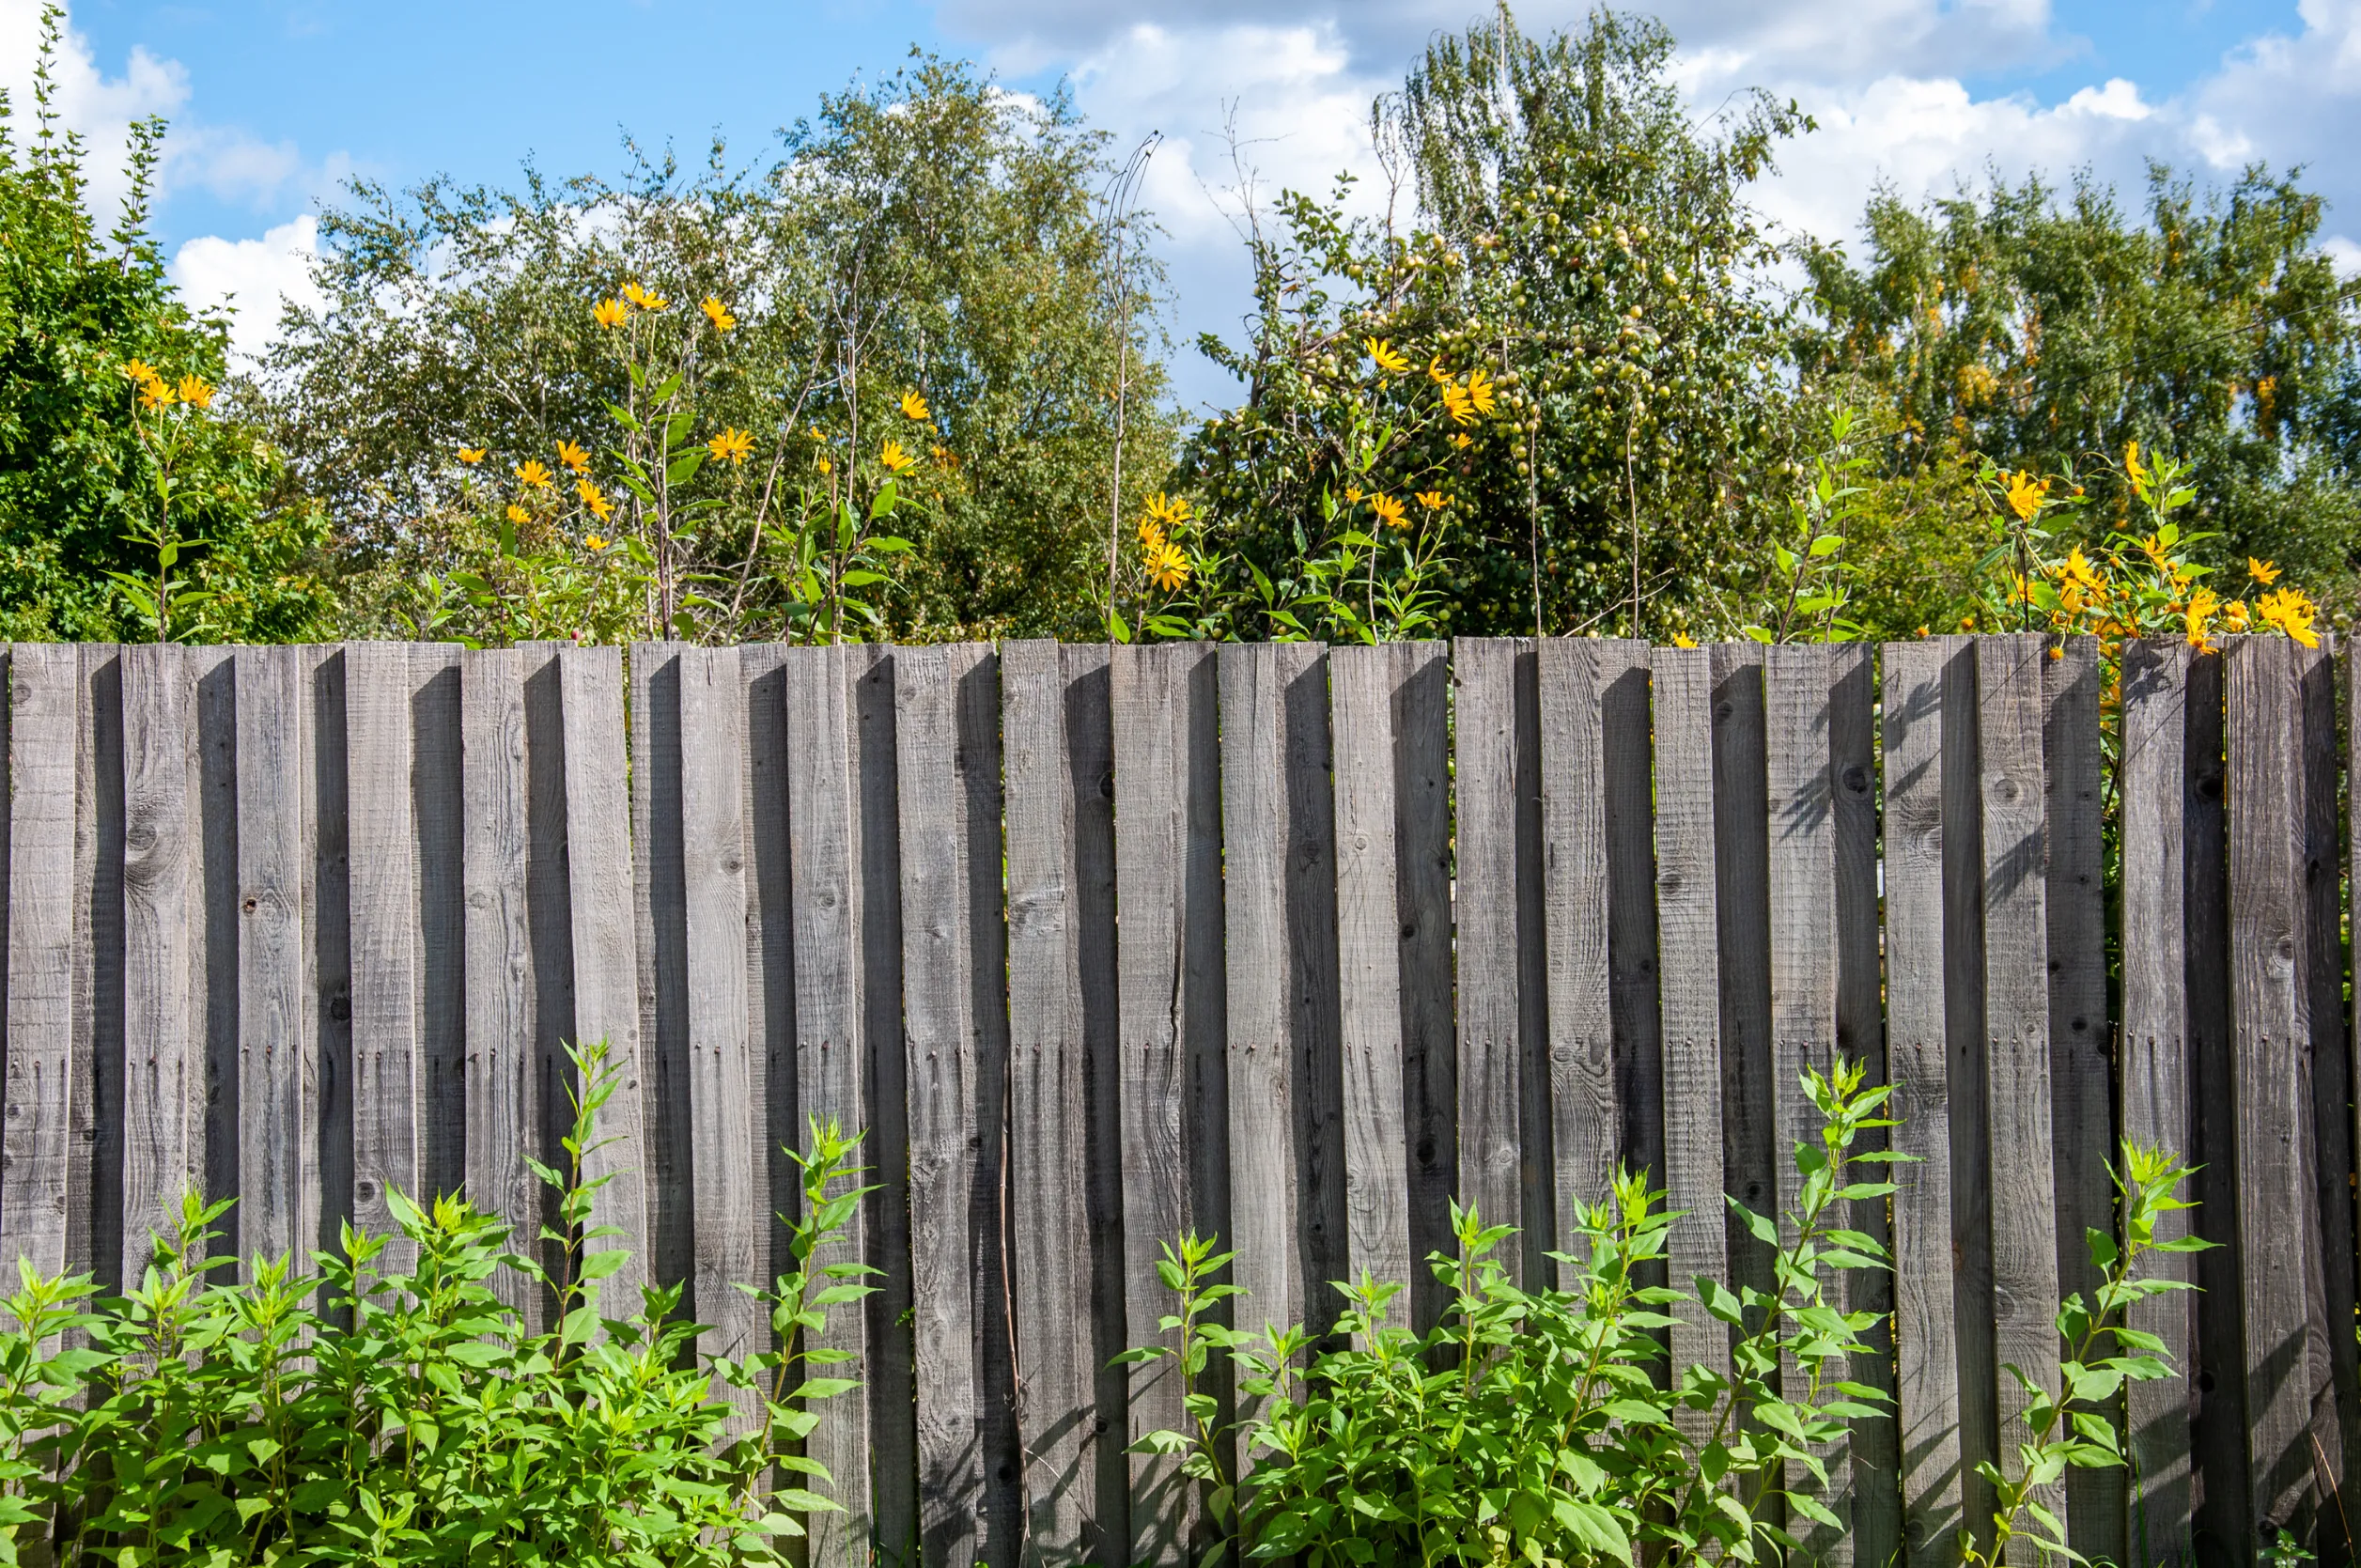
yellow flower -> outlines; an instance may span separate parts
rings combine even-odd
[[[1372,361],[1382,370],[1397,375],[1406,372],[1410,367],[1408,360],[1384,339],[1364,338],[1364,348]]]
[[[595,533],[585,536],[584,541],[585,547],[594,551],[601,551],[608,548],[610,541]]]
[[[603,494],[598,487],[585,478],[577,481],[577,493],[580,500],[602,522],[613,513],[613,505]]]
[[[2208,634],[2208,625],[2218,610],[2219,600],[2211,589],[2200,587],[2190,597],[2184,614],[2187,644],[2202,652],[2213,652]]]
[[[521,505],[510,503],[505,509],[506,520],[513,524],[521,524],[531,520],[531,514]]]
[[[1365,492],[1357,485],[1351,485],[1346,488],[1345,496],[1348,505],[1357,505],[1364,498]]]
[[[142,406],[151,410],[158,409],[170,404],[175,398],[175,395],[169,383],[158,376],[141,383],[139,396]]]
[[[589,465],[586,452],[579,444],[562,440],[557,445],[556,454],[565,467],[579,474],[586,473]]]
[[[878,460],[891,474],[898,474],[915,464],[917,459],[907,453],[896,441],[889,440],[883,443]]]
[[[929,408],[922,395],[915,391],[906,391],[900,397],[900,410],[907,418],[913,421],[925,421],[929,416]]]
[[[1438,356],[1431,358],[1427,372],[1430,379],[1438,385],[1447,386],[1452,384],[1454,379],[1449,371],[1445,369]]]
[[[1176,589],[1186,582],[1192,569],[1186,553],[1166,541],[1146,550],[1143,563],[1148,580],[1161,590],[1169,592]]]
[[[1444,388],[1441,394],[1446,412],[1453,422],[1464,426],[1473,424],[1477,417],[1468,393],[1458,385],[1454,384]]]
[[[462,446],[458,453],[458,458],[462,463],[470,465],[481,464],[487,455],[486,448]]]
[[[1454,434],[1452,438],[1451,443],[1455,449],[1465,450],[1472,444],[1472,438],[1463,432]]]
[[[2232,632],[2245,632],[2249,629],[2250,621],[2248,607],[2243,599],[2230,599],[2222,606],[2222,616],[2225,623]]]
[[[1378,494],[1370,498],[1373,509],[1380,520],[1396,529],[1406,527],[1406,509],[1399,500],[1389,495]]]
[[[1446,505],[1447,500],[1444,494],[1438,490],[1417,492],[1416,498],[1422,506],[1429,510],[1438,510]]]
[[[179,379],[177,389],[179,399],[199,409],[209,408],[214,393],[212,386],[194,375],[186,375]]]
[[[626,284],[622,291],[624,298],[633,305],[645,311],[659,312],[669,308],[669,302],[645,290],[635,281]]]
[[[2249,573],[2253,580],[2268,588],[2282,573],[2283,569],[2269,562],[2262,561],[2249,556]]]
[[[1191,515],[1188,502],[1183,497],[1168,497],[1165,492],[1159,491],[1150,497],[1145,505],[1147,515],[1166,525],[1176,526],[1189,521]]]
[[[552,473],[537,460],[529,460],[515,470],[515,475],[521,483],[537,488],[546,489],[551,484]]]
[[[2105,590],[2105,583],[2079,548],[2075,547],[2058,571],[2058,577],[2072,587],[2104,598]]]
[[[2126,474],[2137,485],[2145,485],[2150,477],[2148,473],[2139,460],[2138,442],[2135,440],[2127,441],[2123,461]]]
[[[726,333],[734,328],[737,323],[736,317],[714,296],[708,295],[702,302],[701,308],[719,333]]]
[[[1493,386],[1480,367],[1470,371],[1466,383],[1467,394],[1476,412],[1481,415],[1488,415],[1494,412],[1496,406]]]
[[[727,427],[713,437],[706,444],[714,461],[727,460],[734,465],[741,464],[752,450],[751,434],[733,427]]]
[[[824,456],[820,456],[815,460],[816,471],[824,476],[832,474],[832,462]]]
[[[1153,518],[1142,520],[1138,528],[1139,536],[1143,546],[1151,549],[1165,544],[1167,537],[1162,528]]]
[[[2020,520],[2029,521],[2037,518],[2045,503],[2049,486],[2048,480],[2037,480],[2028,473],[2004,474],[2007,504]]]
[[[2264,622],[2307,648],[2318,648],[2319,639],[2312,627],[2318,609],[2301,589],[2290,586],[2264,596],[2254,605],[2255,613]]]
[[[620,298],[598,301],[594,306],[593,314],[596,323],[602,328],[611,328],[622,324],[627,318],[628,312],[624,302]]]
[[[1675,632],[1673,640],[1674,645],[1679,648],[1687,649],[1694,649],[1698,645],[1695,641],[1684,633]]]
[[[142,385],[161,380],[157,371],[144,361],[135,357],[127,362],[120,368],[120,374],[133,383]]]

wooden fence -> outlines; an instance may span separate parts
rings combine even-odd
[[[821,1523],[813,1561],[1035,1562],[1183,1562],[1209,1526],[1167,1463],[1125,1449],[1181,1413],[1169,1368],[1109,1369],[1169,1305],[1153,1270],[1158,1243],[1191,1226],[1233,1242],[1248,1322],[1326,1315],[1345,1274],[1419,1275],[1455,1196],[1523,1225],[1521,1272],[1537,1279],[1564,1216],[1623,1160],[1649,1165],[1679,1208],[1670,1273],[1761,1275],[1763,1250],[1719,1219],[1724,1189],[1759,1208],[1789,1192],[1803,1066],[1856,1056],[1896,1084],[1903,1191],[1859,1215],[1900,1256],[1855,1299],[1895,1313],[1891,1351],[1856,1373],[1895,1389],[1899,1419],[1864,1424],[1831,1492],[1852,1532],[1813,1542],[1834,1562],[1941,1565],[1989,1499],[1976,1475],[2022,1404],[2001,1363],[2055,1377],[2055,1300],[2089,1281],[2083,1231],[2113,1226],[2106,1162],[2119,1135],[2171,1144],[2206,1165],[2196,1225],[2224,1246],[2167,1260],[2206,1288],[2141,1309],[2190,1377],[2131,1391],[2133,1471],[2075,1471],[2061,1491],[2079,1549],[2126,1562],[2244,1562],[2283,1524],[2341,1557],[2361,1452],[2355,1382],[2353,1062],[2346,1022],[2338,706],[2361,693],[2361,666],[2276,639],[2130,650],[2116,758],[2102,747],[2102,665],[2088,641],[1941,638],[1877,649],[1483,640],[1348,649],[1298,645],[514,648],[382,644],[217,649],[16,644],[8,653],[5,1138],[0,1250],[118,1280],[186,1185],[228,1195],[241,1256],[326,1243],[343,1216],[385,1229],[388,1192],[458,1188],[515,1219],[536,1213],[526,1157],[552,1155],[570,1040],[608,1039],[628,1072],[603,1210],[642,1259],[619,1283],[679,1279],[715,1352],[768,1333],[760,1307],[728,1287],[778,1268],[794,1171],[779,1151],[815,1113],[865,1127],[880,1187],[856,1238],[884,1289],[831,1333],[867,1381],[813,1436],[852,1511]],[[1680,1361],[1727,1362],[1724,1330],[1696,1315],[1670,1334]],[[2120,890],[2109,892],[2101,824],[2120,790]]]

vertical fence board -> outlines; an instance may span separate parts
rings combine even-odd
[[[1090,935],[1083,923],[1082,820],[1092,810],[1073,766],[1078,754],[1093,749],[1087,733],[1068,738],[1069,679],[1064,650],[1055,642],[1012,642],[1002,645],[1003,758],[1006,804],[1011,1188],[1021,1197],[1012,1210],[1010,1267],[1017,1337],[1017,1412],[1024,1469],[1027,1562],[1080,1563],[1102,1554],[1106,1537],[1097,1488],[1099,1326],[1095,1310],[1092,1188],[1111,1151],[1095,1134],[1094,1032],[1081,973]]]
[[[303,941],[306,1017],[305,1090],[316,1180],[310,1181],[304,1249],[334,1247],[352,1210],[355,1097],[353,1094],[350,877],[345,660],[340,646],[312,645],[299,649],[306,758],[301,807],[309,874],[304,894]]]
[[[1386,647],[1338,647],[1328,654],[1332,741],[1340,765],[1334,768],[1335,877],[1346,1218],[1345,1277],[1408,1281],[1414,1274],[1409,1188],[1413,1165],[1406,1121],[1404,1045],[1394,709],[1398,661]]]
[[[1775,1189],[1782,1238],[1792,1241],[1794,1233],[1787,1219],[1798,1199],[1801,1179],[1792,1154],[1797,1144],[1817,1137],[1817,1115],[1799,1080],[1807,1069],[1828,1075],[1837,1048],[1838,947],[1835,800],[1830,705],[1834,660],[1825,645],[1779,645],[1766,649],[1763,671],[1768,803],[1772,1046]],[[1828,1471],[1825,1485],[1791,1466],[1790,1490],[1812,1489],[1843,1527],[1829,1527],[1792,1515],[1788,1527],[1815,1557],[1841,1565],[1852,1562],[1852,1470],[1849,1454],[1831,1451],[1823,1457]],[[1800,1394],[1800,1368],[1791,1358],[1782,1369],[1788,1398]],[[1832,1367],[1838,1376],[1850,1375],[1841,1360]]]
[[[1545,935],[1539,910],[1539,746],[1534,654],[1528,639],[1459,639],[1453,648],[1455,776],[1459,1154],[1461,1199],[1489,1222],[1519,1225],[1519,1255],[1506,1259],[1518,1280],[1539,1280],[1546,1251],[1553,1247],[1544,1173],[1550,1170],[1544,1053],[1546,1017]]]
[[[69,1123],[73,1059],[73,900],[58,893],[72,887],[75,872],[76,782],[81,687],[78,650],[70,645],[17,644],[10,649],[8,979],[5,1132],[0,1134],[0,1253],[13,1253],[53,1276],[68,1267]]]
[[[585,1175],[606,1182],[593,1199],[594,1224],[615,1226],[621,1234],[602,1244],[630,1255],[599,1287],[601,1311],[614,1317],[638,1311],[644,1287],[652,1282],[646,1186],[645,1075],[640,1059],[636,937],[631,902],[632,871],[623,665],[618,648],[586,647],[563,651],[556,657],[563,726],[567,895],[573,981],[569,1038],[582,1045],[604,1041],[616,1087],[600,1120],[602,1135],[617,1141],[585,1159]]]
[[[236,651],[238,843],[241,919],[238,944],[241,1124],[239,1128],[241,1241],[246,1258],[275,1258],[306,1247],[317,1231],[316,1211],[305,1206],[318,1190],[314,1126],[308,1088],[303,895],[308,877],[301,796],[309,780],[304,763],[303,649],[257,646]]]
[[[1395,672],[1392,754],[1398,851],[1395,865],[1401,938],[1398,952],[1404,1057],[1405,1116],[1409,1139],[1410,1248],[1414,1265],[1408,1299],[1412,1325],[1422,1332],[1443,1311],[1444,1291],[1422,1260],[1452,1244],[1449,1212],[1458,1174],[1457,1051],[1453,997],[1452,838],[1450,768],[1450,664],[1446,644],[1396,644],[1388,650]]]
[[[1655,798],[1656,915],[1661,954],[1660,988],[1664,1120],[1662,1177],[1668,1208],[1684,1214],[1667,1239],[1668,1271],[1672,1288],[1694,1293],[1698,1278],[1727,1279],[1722,1129],[1718,918],[1715,864],[1712,656],[1704,649],[1656,649],[1652,656]],[[1674,1311],[1680,1321],[1670,1332],[1674,1372],[1695,1364],[1726,1374],[1730,1369],[1728,1328],[1691,1301]],[[1676,1416],[1691,1440],[1701,1440],[1711,1422],[1706,1412],[1683,1409]]]
[[[929,1560],[1013,1563],[1020,1524],[1008,1385],[1012,1373],[1004,1291],[1006,1032],[1001,885],[998,661],[984,644],[897,649],[896,716],[901,812],[910,1189],[923,1550]]]
[[[676,643],[633,644],[628,652],[628,710],[630,723],[633,850],[642,1063],[647,1091],[642,1103],[646,1120],[651,1265],[657,1283],[685,1286],[680,1311],[695,1318],[691,1126],[690,1118],[685,861],[681,809],[682,726],[682,647]]]
[[[2296,652],[2302,718],[2303,860],[2306,903],[2305,977],[2309,995],[2312,1171],[2319,1234],[2315,1338],[2325,1357],[2325,1383],[2314,1409],[2315,1458],[2322,1501],[2315,1547],[2323,1560],[2352,1563],[2356,1556],[2349,1498],[2361,1466],[2361,1365],[2356,1365],[2356,1263],[2353,1058],[2345,1014],[2345,968],[2342,937],[2343,852],[2338,811],[2338,656],[2352,660],[2347,641],[2323,639],[2322,647]]]
[[[2185,642],[2127,644],[2121,667],[2120,773],[2123,1137],[2137,1143],[2182,1152],[2192,1148],[2191,1057],[2187,1022],[2184,824],[2190,776],[2188,748],[2191,653]],[[2181,1376],[2133,1383],[2127,1389],[2130,1560],[2143,1565],[2174,1563],[2189,1551],[2192,1501],[2190,1412],[2195,1296],[2171,1292],[2134,1303],[2126,1321],[2157,1340]],[[2195,1283],[2195,1260],[2189,1254],[2159,1253],[2154,1276]],[[2189,1234],[2189,1215],[2177,1211],[2160,1217],[2156,1239],[2170,1242]]]
[[[414,858],[419,939],[416,972],[420,1188],[428,1197],[458,1191],[465,1183],[467,1004],[466,799],[460,645],[422,644],[410,649],[413,686],[410,707],[413,739],[412,817],[418,836]],[[628,900],[629,883],[627,861],[616,894]]]
[[[202,821],[196,830],[201,871],[201,918],[193,930],[192,980],[202,1033],[202,1181],[209,1198],[234,1198],[240,1190],[240,1150],[239,934],[243,919],[237,838],[235,655],[230,648],[185,649],[180,658],[191,670],[194,690],[194,801]],[[238,1206],[234,1204],[215,1225],[214,1257],[243,1257]]]
[[[1950,1076],[1946,991],[1946,776],[1960,761],[1946,746],[1945,701],[1953,655],[1937,642],[1885,644],[1883,722],[1885,763],[1885,950],[1889,984],[1887,1021],[1895,1149],[1915,1161],[1894,1169],[1893,1226],[1898,1432],[1903,1544],[1910,1568],[1938,1568],[1952,1561],[1962,1514],[1963,1460],[1954,1283]]]
[[[759,1274],[768,1281],[791,1268],[791,1220],[801,1209],[800,1172],[788,1151],[803,1151],[808,1141],[800,1104],[794,1018],[795,983],[790,853],[789,751],[784,666],[787,645],[773,643],[741,645],[737,651],[736,691],[740,729],[740,836],[744,905],[742,929],[747,997],[749,1092]]]
[[[101,1291],[116,1288],[125,1244],[122,1180],[126,1057],[124,1050],[124,783],[120,653],[113,644],[83,644],[80,649],[81,721],[77,726],[75,869],[71,896],[74,911],[72,1063],[69,1077],[67,1255],[71,1271],[93,1273]]]
[[[1153,1327],[1173,1304],[1156,1271],[1161,1247],[1187,1232],[1227,1234],[1227,1120],[1225,1082],[1217,668],[1212,650],[1186,644],[1114,649],[1111,675],[1115,800],[1123,1214],[1126,1338],[1131,1343],[1173,1343]],[[1133,1454],[1128,1506],[1131,1562],[1170,1566],[1193,1562],[1213,1541],[1213,1521],[1172,1458]],[[1175,1364],[1169,1358],[1136,1365],[1127,1383],[1127,1444],[1150,1431],[1179,1428],[1185,1419]]]
[[[794,953],[795,1100],[804,1112],[854,1131],[869,1126],[864,1068],[861,909],[857,874],[860,847],[847,651],[840,645],[790,649],[784,656],[782,697],[786,734],[788,852]],[[810,1560],[823,1568],[850,1568],[864,1561],[872,1528],[868,1390],[859,1397],[829,1402],[805,1451],[828,1468],[847,1514],[814,1518]],[[839,1311],[814,1344],[851,1356],[830,1374],[870,1381],[865,1312]],[[847,1230],[846,1248],[854,1261],[866,1257],[867,1215],[856,1212]],[[878,1158],[873,1138],[862,1146],[863,1164]]]
[[[514,649],[467,651],[461,666],[466,909],[466,993],[465,1176],[468,1194],[476,1204],[520,1227],[539,1212],[538,1184],[525,1161],[540,1155],[534,1130],[540,1125],[534,1044],[533,954],[527,888],[529,845],[526,726],[521,655]],[[537,1323],[542,1302],[505,1273],[493,1282],[505,1303]],[[529,1228],[516,1237],[520,1248],[531,1244]]]
[[[1599,639],[1599,682],[1606,815],[1608,911],[1609,1009],[1613,1029],[1620,1157],[1661,1186],[1664,1165],[1663,1061],[1657,976],[1659,936],[1654,894],[1653,748],[1651,650],[1643,641]],[[1652,1283],[1660,1263],[1641,1270]]]
[[[1327,673],[1324,650],[1310,644],[1226,645],[1218,656],[1222,733],[1221,792],[1225,855],[1224,929],[1231,1175],[1232,1278],[1244,1291],[1236,1309],[1243,1323],[1323,1327],[1336,1307],[1327,1284],[1344,1274],[1339,1149],[1329,1146],[1337,1134],[1338,1004]]]
[[[2236,1139],[2246,1415],[2253,1505],[2263,1542],[2279,1527],[2303,1534],[2309,1523],[2313,1463],[2309,1445],[2313,1391],[2305,1225],[2291,1222],[2286,1198],[2306,1188],[2305,1154],[2311,1110],[2302,1058],[2309,1023],[2300,949],[2305,938],[2303,912],[2300,723],[2291,642],[2251,637],[2231,644],[2227,657],[2232,1007],[2235,1034]]]
[[[1553,1234],[1562,1243],[1573,1235],[1577,1205],[1599,1202],[1622,1157],[1622,1120],[1616,1089],[1616,1040],[1609,980],[1609,877],[1606,786],[1608,762],[1602,726],[1607,685],[1629,661],[1593,639],[1553,639],[1541,642],[1536,654],[1543,816],[1547,1086],[1551,1166],[1547,1181]]]
[[[762,1279],[768,1259],[768,1184],[761,1173],[761,1107],[755,1102],[746,963],[746,849],[742,840],[744,745],[743,705],[736,650],[689,648],[679,654],[680,785],[687,1051],[694,1286],[704,1353],[740,1357],[770,1348],[769,1327],[762,1305],[733,1287]],[[742,1421],[754,1417],[753,1402],[735,1397]]]
[[[176,644],[145,644],[123,649],[125,1054],[120,1277],[126,1286],[136,1286],[152,1253],[151,1233],[170,1234],[183,1192],[202,1189],[204,1158],[202,1115],[205,1092],[201,993],[193,980],[192,951],[200,935],[202,871],[194,836],[198,817],[194,672]]]
[[[410,648],[400,644],[355,643],[345,647],[349,831],[351,854],[349,934],[352,974],[351,1057],[353,1067],[353,1208],[355,1224],[382,1235],[396,1233],[389,1193],[422,1196],[418,1107],[417,946],[414,795],[412,784],[412,676]],[[388,1249],[397,1267],[413,1250],[399,1239]]]
[[[1750,644],[1715,644],[1709,655],[1713,681],[1715,829],[1722,1042],[1722,1100],[1725,1191],[1758,1213],[1770,1213],[1777,1204],[1770,951],[1769,815],[1763,648]],[[1732,1219],[1725,1234],[1732,1283],[1771,1287],[1771,1250]]]

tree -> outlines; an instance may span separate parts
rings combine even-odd
[[[146,222],[165,126],[153,117],[132,127],[130,191],[114,231],[102,241],[86,209],[85,146],[56,124],[54,72],[64,12],[46,8],[35,76],[35,132],[28,145],[17,143],[0,93],[0,635],[22,640],[297,640],[318,622],[325,600],[309,569],[322,531],[312,505],[268,506],[281,458],[258,429],[211,406],[225,365],[227,320],[217,315],[193,316],[172,288]]]
[[[1580,31],[1530,39],[1502,6],[1496,21],[1432,42],[1399,93],[1375,106],[1375,128],[1400,195],[1415,194],[1417,227],[1400,234],[1392,218],[1348,224],[1341,202],[1285,197],[1277,227],[1250,226],[1259,306],[1245,348],[1204,347],[1246,382],[1246,400],[1191,439],[1186,470],[1210,518],[1266,574],[1289,552],[1297,531],[1319,532],[1320,496],[1343,490],[1348,443],[1331,414],[1348,405],[1359,340],[1388,341],[1412,361],[1461,374],[1482,365],[1496,381],[1499,411],[1463,445],[1424,454],[1452,476],[1446,624],[1459,632],[1561,632],[1603,625],[1636,635],[1705,625],[1754,551],[1796,445],[1779,359],[1789,327],[1783,300],[1753,280],[1774,251],[1743,196],[1781,139],[1810,125],[1793,105],[1749,97],[1708,127],[1691,122],[1669,76],[1673,38],[1654,21],[1596,12]]]
[[[842,567],[824,599],[855,575],[878,620],[845,629],[904,638],[1095,633],[1103,623],[1106,515],[1119,348],[1130,365],[1134,489],[1168,465],[1170,425],[1154,408],[1161,379],[1139,308],[1156,280],[1134,246],[1129,290],[1104,287],[1110,232],[1092,213],[1104,145],[1060,95],[1042,102],[1006,93],[965,66],[921,55],[892,78],[826,98],[816,118],[787,131],[775,162],[738,168],[719,144],[697,170],[637,152],[624,179],[548,181],[531,168],[515,193],[431,181],[401,195],[356,182],[350,206],[323,216],[322,309],[292,312],[260,379],[258,400],[295,458],[292,483],[328,501],[346,530],[355,624],[416,624],[420,586],[505,557],[495,479],[567,444],[621,457],[610,409],[632,394],[624,334],[602,328],[593,307],[630,284],[664,302],[689,331],[704,299],[732,318],[676,365],[696,441],[744,438],[748,448],[689,481],[705,505],[677,541],[687,632],[722,641],[811,634],[822,622],[800,612],[811,540],[831,541],[844,480],[894,478],[893,530],[915,547],[892,562]],[[530,508],[513,548],[589,567],[581,520]]]
[[[1979,455],[2007,470],[2065,475],[2088,486],[2099,516],[2120,520],[2132,507],[2121,458],[2129,442],[2187,460],[2197,498],[2181,526],[2218,536],[2199,547],[2199,558],[2243,570],[2246,555],[2274,561],[2320,591],[2351,588],[2361,556],[2361,455],[2348,440],[2361,386],[2361,305],[2319,243],[2322,204],[2289,176],[2251,167],[2229,190],[2202,194],[2158,165],[2151,170],[2143,224],[2086,173],[2061,193],[2036,178],[1914,208],[1883,192],[1867,205],[1867,260],[1856,267],[1839,245],[1813,246],[1806,255],[1820,323],[1799,335],[1799,360],[1808,375],[1855,383],[1895,411],[1887,470],[1904,476]]]

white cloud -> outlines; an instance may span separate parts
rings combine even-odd
[[[91,210],[102,225],[112,220],[128,188],[124,159],[131,123],[153,115],[176,116],[190,97],[186,73],[177,62],[160,59],[140,47],[132,50],[122,75],[109,78],[100,68],[85,37],[67,27],[53,65],[54,107],[64,130],[81,132],[89,150],[85,163]],[[11,134],[22,143],[35,133],[34,73],[39,56],[42,9],[40,0],[0,0],[0,87],[7,88],[11,111]]]
[[[194,310],[225,305],[232,310],[231,348],[233,356],[251,364],[274,339],[283,307],[287,303],[317,309],[326,302],[313,281],[309,268],[318,252],[318,220],[307,213],[268,230],[260,239],[231,241],[213,236],[184,242],[168,266],[171,279]]]

